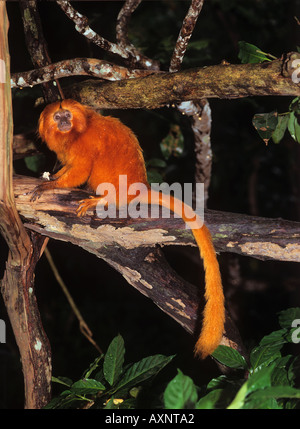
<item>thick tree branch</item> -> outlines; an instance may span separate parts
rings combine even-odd
[[[27,229],[56,239],[73,243],[104,260],[115,269],[134,287],[149,298],[159,307],[174,319],[189,332],[197,334],[200,330],[199,323],[202,304],[198,307],[203,291],[180,278],[166,262],[163,255],[155,245],[196,245],[191,232],[186,230],[181,219],[119,219],[103,220],[88,215],[83,218],[78,218],[75,213],[78,201],[87,195],[86,191],[77,190],[58,190],[44,193],[38,202],[32,204],[28,191],[33,190],[39,180],[26,177],[15,177],[15,192],[18,209]],[[241,215],[206,211],[205,220],[211,231],[216,249],[220,251],[230,251],[263,259],[273,258],[300,262],[299,223],[280,220],[273,220]],[[235,327],[227,314],[226,319],[226,330],[222,343],[236,348],[245,355],[241,339]]]
[[[30,194],[28,194],[40,181],[34,178],[17,176],[14,181],[17,208],[27,228],[53,238],[65,241],[69,241],[84,248],[90,252],[100,255],[110,249],[113,253],[117,247],[127,250],[158,245],[187,245],[196,246],[192,233],[187,229],[180,218],[166,219],[162,218],[156,219],[100,219],[95,216],[77,217],[75,212],[79,200],[86,197],[87,193],[82,190],[66,190],[60,189],[53,192],[45,192],[38,201],[34,203],[30,201]],[[272,219],[229,213],[205,210],[205,221],[211,231],[216,250],[220,252],[230,252],[265,260],[272,259],[284,261],[300,262],[300,223],[278,219]]]
[[[232,99],[253,96],[277,95],[286,96],[300,96],[300,85],[293,82],[290,74],[286,77],[286,66],[290,59],[291,54],[288,54],[286,61],[280,60],[259,64],[224,64],[182,71],[175,73],[156,73],[142,78],[130,79],[119,82],[102,82],[91,80],[76,84],[65,91],[68,97],[74,98],[83,103],[91,105],[95,108],[116,108],[120,109],[137,108],[145,108],[150,109],[159,108],[169,104],[205,98],[223,98]]]
[[[7,243],[9,250],[7,263],[3,278],[1,282],[1,292],[20,353],[24,377],[25,395],[25,408],[40,408],[50,400],[51,365],[51,358],[48,340],[43,330],[34,292],[34,267],[40,255],[45,238],[39,239],[38,238],[30,239],[21,221],[15,206],[12,181],[12,145],[13,131],[11,97],[9,78],[10,65],[7,35],[8,29],[8,22],[5,2],[0,2],[0,58],[5,62],[6,72],[6,84],[0,84],[0,105],[2,114],[0,118],[0,231]]]

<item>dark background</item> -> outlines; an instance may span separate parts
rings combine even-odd
[[[273,111],[286,112],[293,97],[254,97],[240,100],[211,100],[213,167],[208,209],[249,214],[273,218],[280,217],[291,220],[300,220],[300,147],[287,133],[282,143],[265,145],[252,126],[253,114]],[[192,358],[194,339],[150,301],[135,290],[116,272],[101,260],[79,248],[63,242],[51,240],[48,247],[58,268],[82,314],[93,332],[95,339],[104,351],[114,336],[120,332],[125,341],[127,363],[156,353],[177,355],[173,363],[163,372],[161,384],[175,375],[177,366],[199,385],[218,375],[220,371],[210,359],[200,363]],[[184,60],[182,69],[220,63],[223,59],[238,64],[238,41],[243,40],[260,47],[263,51],[279,57],[284,53],[296,50],[299,45],[299,27],[294,17],[300,18],[299,1],[266,0],[206,1]],[[278,328],[276,313],[281,310],[300,305],[298,264],[272,261],[264,262],[251,258],[222,254],[219,258],[229,307],[246,345],[250,347],[264,335]],[[98,353],[79,332],[78,324],[43,255],[36,268],[36,291],[44,327],[51,344],[53,356],[53,375],[78,379]],[[173,110],[161,109],[155,111],[133,110],[105,112],[119,117],[134,130],[140,141],[146,160],[162,157],[159,144],[167,134],[171,123],[179,124],[185,139],[185,150],[181,157],[170,157],[166,170],[160,171],[166,181],[193,182],[193,143],[187,120]],[[163,70],[167,70],[173,48],[189,3],[185,1],[166,0],[162,1],[144,1],[134,13],[130,27],[130,38],[146,55],[161,60]],[[39,5],[43,28],[52,61],[86,56],[114,61],[114,59],[80,35],[55,2],[41,1]],[[23,407],[23,384],[18,352],[1,298],[0,305],[0,316],[7,324],[7,344],[0,344],[0,408]],[[101,35],[111,41],[115,41],[115,24],[122,2],[107,1],[71,2],[75,8],[89,18],[90,26]],[[32,66],[25,44],[18,2],[6,2],[10,24],[9,37],[12,73],[30,70]],[[37,86],[31,89],[13,90],[13,101],[15,133],[27,132],[35,129],[40,111],[34,107],[36,99],[42,96],[41,89]],[[171,265],[186,279],[197,284],[201,265],[196,249],[164,249]],[[0,237],[0,275],[3,276],[7,251],[6,243]],[[54,158],[41,146],[47,156],[40,160],[41,171],[52,170]],[[28,167],[24,159],[14,163],[15,171],[20,174],[35,175]],[[235,274],[239,286],[234,287],[229,276],[229,267],[235,264],[240,268]],[[79,77],[60,80],[63,87],[84,79]]]

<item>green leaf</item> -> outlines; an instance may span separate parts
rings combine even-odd
[[[24,158],[25,163],[27,168],[31,171],[35,173],[39,173],[41,170],[45,162],[45,155],[43,154],[39,154],[37,155],[29,156]]]
[[[159,355],[150,356],[145,358],[138,362],[133,364],[127,369],[122,378],[117,385],[114,390],[115,391],[126,389],[128,389],[139,384],[145,380],[155,375],[172,360],[175,356],[164,356],[157,354]]]
[[[291,354],[283,357],[276,360],[275,363],[276,365],[273,372],[271,376],[271,384],[272,386],[281,385],[281,386],[285,385],[289,385],[291,384],[288,376],[288,370],[289,362],[290,362],[292,358]]]
[[[187,51],[192,50],[197,50],[199,51],[205,49],[209,46],[210,42],[210,40],[202,39],[203,40],[198,40],[189,42],[188,46],[187,47]]]
[[[214,351],[215,352],[211,355],[221,363],[231,368],[240,369],[246,369],[247,365],[246,361],[242,355],[236,350],[229,347],[227,346],[221,345]]]
[[[291,112],[289,116],[288,127],[288,129],[293,139],[299,143],[300,143],[300,127],[297,116],[296,116],[295,112]]]
[[[267,398],[265,398],[261,396],[261,391],[256,391],[252,393],[246,398],[246,400],[243,409],[282,409],[282,408],[277,402],[275,398],[265,397]]]
[[[161,174],[158,172],[154,170],[149,170],[151,171],[147,171],[147,178],[149,183],[156,183],[161,184],[163,182],[163,178]]]
[[[92,379],[83,379],[74,383],[71,387],[71,391],[76,394],[79,395],[91,395],[96,394],[101,391],[103,391],[106,389],[104,385],[96,380]]]
[[[260,346],[264,346],[264,345],[277,343],[281,341],[283,342],[287,342],[286,336],[287,332],[287,330],[286,329],[282,329],[280,330],[274,331],[270,334],[267,335],[262,338],[259,344]]]
[[[272,398],[276,399],[285,398],[295,398],[299,399],[300,397],[300,389],[297,389],[290,386],[272,386],[255,392],[256,398],[265,399]]]
[[[161,159],[157,158],[152,158],[146,162],[147,167],[154,167],[165,168],[167,165],[165,161]]]
[[[293,112],[300,113],[300,97],[295,97],[292,101],[289,106],[289,111]]]
[[[165,390],[164,395],[164,404],[166,409],[177,409],[194,408],[196,402],[198,398],[196,386],[191,378],[185,375],[178,369],[178,373],[174,379],[170,382]]]
[[[256,46],[252,44],[248,43],[244,41],[240,41],[238,42],[239,50],[238,57],[241,61],[241,63],[260,63],[264,61],[270,61],[269,54],[267,54],[263,52]]]
[[[222,395],[224,391],[223,389],[215,389],[200,399],[196,404],[195,408],[198,409],[214,409],[216,408],[216,404],[219,402]]]
[[[103,355],[102,355],[98,357],[90,364],[89,368],[85,371],[85,372],[82,378],[86,379],[90,378],[91,374],[99,367],[99,363],[103,357]]]
[[[56,377],[52,376],[52,382],[54,382],[70,387],[73,383],[74,382],[70,379],[66,377]]]
[[[290,308],[286,310],[284,310],[278,313],[279,317],[279,323],[282,328],[285,328],[290,329],[294,320],[299,319],[300,319],[300,308],[298,307],[294,308]]]
[[[257,131],[260,136],[264,141],[267,144],[276,128],[278,123],[278,113],[275,111],[269,113],[259,114],[254,115],[252,122],[254,127]]]
[[[105,355],[103,366],[103,370],[105,378],[111,386],[116,383],[122,371],[124,361],[125,349],[124,345],[124,341],[121,335],[117,335],[111,342]]]
[[[278,123],[275,129],[272,134],[272,140],[277,144],[281,141],[284,136],[286,130],[288,125],[289,117],[291,115],[287,114],[283,114],[285,115],[278,116]]]
[[[249,375],[247,383],[247,394],[251,393],[251,392],[259,389],[263,389],[271,386],[271,376],[273,371],[275,367],[275,363],[272,363],[274,364],[268,366],[262,367],[260,367],[255,371],[250,374]]]
[[[276,359],[282,356],[281,355],[280,351],[286,341],[284,340],[280,340],[273,343],[258,346],[253,349],[250,354],[250,360],[253,371],[263,365],[265,366]]]
[[[183,154],[184,144],[184,138],[181,132],[179,125],[176,125],[172,124],[168,135],[164,138],[160,144],[160,147],[163,155],[166,160],[168,160],[169,159],[171,155],[176,156],[180,156]]]
[[[292,361],[288,369],[288,378],[290,382],[290,383],[292,386],[300,373],[300,356],[296,356]]]

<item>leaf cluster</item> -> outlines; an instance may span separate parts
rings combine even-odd
[[[95,359],[84,373],[80,380],[74,382],[66,377],[53,377],[53,382],[60,383],[67,388],[57,397],[53,398],[45,408],[50,409],[83,408],[118,409],[129,409],[137,407],[137,398],[142,384],[156,375],[172,360],[174,356],[155,355],[147,357],[135,363],[124,365],[125,350],[124,341],[120,334],[113,339],[108,348],[106,353],[101,355]]]
[[[248,362],[238,351],[226,346],[220,345],[213,354],[214,359],[232,370],[229,374],[214,378],[205,386],[198,387],[191,378],[177,368],[177,375],[167,385],[155,406],[159,402],[164,409],[287,409],[300,408],[300,390],[297,386],[297,378],[300,374],[300,357],[283,353],[285,345],[300,342],[300,308],[292,308],[279,313],[279,329],[263,337],[259,344],[251,350]],[[90,408],[113,409],[133,409],[140,408],[143,404],[140,400],[140,392],[147,386],[150,391],[157,391],[153,379],[165,366],[171,362],[174,356],[155,355],[147,357],[135,363],[124,365],[125,349],[123,338],[119,334],[111,342],[106,353],[96,358],[78,381],[73,381],[64,377],[53,377],[53,382],[61,383],[65,388],[58,397],[53,398],[46,408]],[[153,382],[149,388],[149,380]]]
[[[197,388],[191,378],[178,371],[177,375],[168,385],[164,393],[164,404],[166,409],[184,409],[188,408],[199,409],[216,409],[220,408],[235,409],[291,409],[300,407],[300,389],[295,387],[296,379],[299,375],[300,359],[290,354],[283,355],[282,350],[285,345],[295,341],[300,335],[300,308],[292,308],[279,313],[279,323],[281,328],[262,338],[259,344],[251,350],[249,362],[236,350],[222,345],[218,347],[212,356],[222,364],[236,371],[237,375],[223,375],[210,381],[206,387]]]
[[[278,113],[276,110],[269,113],[256,114],[253,118],[252,122],[255,129],[266,144],[267,144],[272,137],[273,142],[277,144],[282,140],[287,130],[291,136],[296,142],[300,143],[300,126],[298,119],[300,116],[300,97],[297,97],[290,103],[288,112],[282,113]],[[273,55],[266,53],[256,46],[241,40],[238,44],[239,48],[238,58],[240,59],[242,63],[260,63],[274,59],[277,59]]]

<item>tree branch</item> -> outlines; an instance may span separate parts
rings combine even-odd
[[[116,33],[116,37],[118,42],[120,46],[125,47],[130,45],[132,46],[128,38],[128,27],[130,19],[132,14],[136,9],[138,7],[142,0],[126,0],[119,13],[117,18]]]
[[[203,6],[204,0],[192,0],[191,4],[187,13],[184,19],[175,47],[171,60],[169,70],[170,72],[174,72],[179,70],[190,39],[192,35],[194,29],[198,18]]]
[[[43,329],[34,292],[34,267],[40,256],[45,238],[31,240],[22,223],[15,206],[12,181],[12,146],[13,132],[11,94],[9,82],[10,61],[7,36],[8,28],[8,22],[5,2],[0,2],[0,57],[5,63],[6,83],[0,85],[0,104],[2,114],[0,120],[0,230],[9,248],[8,258],[3,278],[1,282],[1,292],[20,353],[24,377],[25,393],[25,408],[40,408],[49,401],[51,389],[51,355],[48,340]]]
[[[90,215],[78,219],[75,212],[79,200],[87,196],[87,192],[76,189],[68,190],[59,189],[50,193],[45,192],[37,203],[30,202],[30,192],[41,181],[37,179],[16,176],[14,182],[17,207],[27,229],[52,238],[73,243],[104,260],[121,274],[130,284],[152,300],[156,305],[173,318],[190,333],[198,333],[200,329],[198,323],[202,305],[198,309],[199,297],[203,296],[197,287],[185,281],[167,264],[163,255],[156,246],[177,245],[196,245],[191,232],[186,229],[181,219],[114,219],[102,220]],[[300,262],[299,223],[286,221],[277,219],[273,220],[235,214],[213,212],[206,210],[205,221],[211,231],[215,247],[219,251],[233,252],[263,259],[275,259]],[[233,347],[245,354],[241,339],[233,323],[227,313],[226,320],[226,331],[223,337],[222,343]]]
[[[84,75],[96,77],[102,79],[113,81],[146,76],[153,74],[153,71],[149,70],[135,69],[130,69],[102,60],[90,58],[76,58],[74,59],[63,60],[34,70],[12,74],[11,79],[11,88],[19,88],[30,87],[57,79],[75,76],[79,76]]]
[[[24,29],[26,44],[33,64],[35,68],[39,68],[51,64],[51,60],[48,51],[47,45],[44,37],[36,0],[21,0],[19,2],[21,11]],[[56,101],[59,97],[64,98],[60,86],[59,81],[52,82],[53,78],[50,80],[42,83],[42,87],[45,99],[48,103]]]
[[[100,219],[95,216],[86,216],[82,218],[78,218],[75,213],[79,200],[89,195],[86,191],[75,189],[70,190],[58,189],[53,192],[44,192],[38,202],[31,202],[29,192],[42,181],[37,179],[23,176],[15,176],[14,187],[17,208],[27,228],[52,238],[72,242],[99,256],[109,249],[113,253],[117,247],[127,250],[146,247],[152,247],[158,244],[163,246],[172,245],[187,245],[196,246],[193,236],[180,218],[167,219],[163,218],[155,219]],[[205,222],[211,231],[215,247],[218,252],[230,252],[265,260],[272,259],[276,260],[300,262],[300,223],[279,219],[270,219],[231,213],[205,210]]]
[[[224,64],[182,71],[175,73],[156,73],[142,78],[130,79],[119,82],[102,82],[91,80],[76,84],[65,91],[68,96],[96,108],[124,109],[133,108],[140,108],[153,109],[162,107],[169,104],[205,98],[223,98],[232,99],[250,96],[278,95],[285,96],[300,96],[300,85],[293,82],[290,74],[286,77],[286,65],[292,55],[300,57],[298,53],[288,54],[286,60],[275,60],[271,62],[259,64]]]
[[[98,46],[99,47],[112,54],[114,54],[126,60],[130,61],[131,65],[135,64],[140,66],[143,68],[154,69],[158,69],[158,63],[142,55],[137,56],[135,49],[131,49],[130,46],[126,46],[125,48],[118,44],[112,43],[96,33],[94,30],[92,30],[88,24],[88,18],[84,16],[80,13],[74,9],[70,2],[65,0],[56,0],[57,3],[68,17],[70,19],[74,22],[76,30]]]
[[[211,112],[208,100],[203,98],[201,101],[188,101],[177,104],[176,107],[181,113],[188,116],[191,122],[191,127],[194,137],[194,151],[196,156],[195,169],[195,183],[204,183],[204,203],[206,208],[208,197],[208,192],[211,176],[212,153],[210,141],[211,121]],[[169,69],[170,73],[179,71],[190,39],[203,6],[204,0],[193,0],[183,22],[172,57]],[[194,191],[193,196],[193,203],[196,207],[196,195]]]

